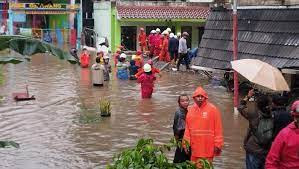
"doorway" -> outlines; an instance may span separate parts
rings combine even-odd
[[[121,42],[122,46],[124,46],[126,50],[132,51],[136,51],[137,32],[137,27],[135,26],[122,26],[121,29]]]
[[[191,49],[192,39],[192,26],[182,26],[181,31],[183,32],[181,33],[186,32],[190,35],[189,36],[187,39],[187,47]]]
[[[202,39],[202,37],[204,33],[204,27],[198,27],[198,48],[200,45],[200,43]]]

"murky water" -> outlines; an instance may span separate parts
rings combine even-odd
[[[140,137],[151,137],[158,143],[167,143],[172,136],[172,129],[173,115],[177,105],[177,96],[182,93],[191,94],[197,86],[202,85],[208,91],[211,101],[221,108],[224,128],[225,144],[222,156],[215,159],[215,166],[219,169],[241,169],[244,165],[244,152],[242,148],[242,141],[247,125],[246,121],[239,116],[233,114],[232,95],[221,88],[215,88],[209,85],[205,78],[199,75],[171,72],[164,72],[162,78],[158,78],[155,87],[155,91],[151,100],[142,100],[140,96],[140,86],[134,81],[117,81],[114,73],[111,81],[101,88],[91,86],[90,71],[49,56],[34,56],[31,62],[15,65],[9,64],[4,66],[5,84],[0,87],[0,95],[5,96],[4,102],[0,104],[0,140],[12,140],[20,143],[20,149],[9,148],[0,150],[0,168],[19,169],[25,169],[80,168],[103,168],[111,161],[114,154],[119,152],[123,149],[134,145]],[[90,124],[80,123],[80,116],[87,114],[94,114],[98,112],[97,103],[101,97],[108,97],[112,102],[112,116],[108,118],[103,118],[98,122]],[[24,91],[27,83],[31,94],[35,95],[38,100],[16,103],[10,95],[14,92]]]

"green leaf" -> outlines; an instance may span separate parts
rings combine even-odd
[[[0,148],[5,148],[10,147],[19,148],[20,147],[19,144],[13,141],[0,141]]]
[[[49,52],[50,54],[59,58],[63,60],[66,60],[73,64],[78,63],[78,59],[74,58],[69,52],[66,52],[59,48],[58,48],[52,44],[36,39],[31,38],[29,37],[14,35],[15,36],[0,35],[0,51],[8,48],[13,50],[25,56],[30,56],[39,53],[45,53]],[[7,58],[6,57],[6,62],[0,60],[0,64],[7,63],[17,63],[16,60],[20,62],[24,61],[20,58],[12,57],[11,59]]]

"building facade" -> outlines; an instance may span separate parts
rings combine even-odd
[[[209,14],[209,3],[172,2],[162,2],[158,1],[154,2],[136,1],[100,1],[94,3],[95,31],[101,36],[107,37],[110,43],[111,50],[114,51],[120,45],[125,46],[129,50],[135,51],[139,48],[137,39],[140,28],[144,28],[147,34],[152,30],[158,28],[162,31],[169,27],[171,28],[173,33],[184,32],[188,32],[190,36],[188,47],[193,48],[198,47],[202,35],[204,30],[205,21]]]
[[[34,37],[42,38],[47,33],[54,35],[53,39],[60,39],[65,42],[70,42],[72,36],[75,42],[81,28],[80,0],[68,0],[52,1],[52,3],[42,3],[38,0],[19,0],[17,1],[10,1],[8,13],[9,13],[9,20],[8,24],[9,34],[13,35],[17,34],[24,35],[31,35]]]

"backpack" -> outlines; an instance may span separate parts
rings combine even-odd
[[[266,145],[264,146],[270,145],[273,139],[274,127],[274,120],[271,116],[271,118],[261,118],[259,119],[259,123],[254,135],[256,136],[257,140],[260,145]]]

